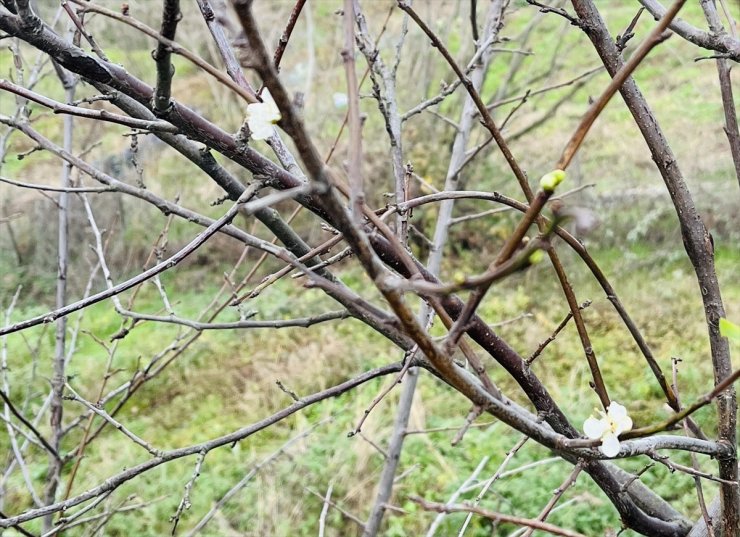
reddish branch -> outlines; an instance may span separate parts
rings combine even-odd
[[[282,33],[275,51],[273,59],[273,64],[279,73],[281,61],[286,49],[295,26],[303,8],[306,3],[306,0],[297,0],[291,12],[287,25]]]

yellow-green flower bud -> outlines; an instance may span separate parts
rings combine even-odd
[[[544,258],[544,252],[541,250],[536,250],[529,256],[528,260],[531,265],[534,265],[540,263]]]
[[[558,185],[564,180],[566,175],[565,171],[561,170],[555,170],[546,174],[541,178],[540,182],[540,186],[544,191],[549,192],[553,192]]]

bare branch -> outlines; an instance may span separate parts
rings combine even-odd
[[[66,114],[120,124],[131,128],[174,133],[179,132],[175,126],[165,121],[151,121],[141,120],[112,113],[105,110],[94,110],[60,103],[41,95],[16,85],[6,80],[0,80],[0,88],[18,95],[38,103],[51,109],[56,113],[62,114]]]
[[[88,0],[67,0],[81,6],[84,12],[97,13],[128,25],[155,39],[171,52],[182,56],[204,71],[208,73],[221,83],[233,91],[249,103],[257,102],[255,95],[244,89],[204,60],[171,39],[166,37],[129,15],[125,15],[94,4]]]
[[[309,396],[258,422],[223,436],[201,443],[169,451],[162,452],[160,457],[154,458],[130,468],[109,478],[99,485],[70,499],[37,509],[29,510],[19,515],[0,519],[0,527],[4,528],[9,527],[63,510],[99,497],[116,489],[124,483],[154,468],[171,461],[205,452],[240,441],[306,407],[328,398],[339,395],[374,378],[396,372],[403,366],[400,362],[371,370],[345,382]]]
[[[676,0],[668,11],[664,14],[648,36],[627,61],[612,78],[610,83],[586,113],[566,145],[555,168],[565,170],[585,138],[591,126],[617,91],[652,49],[664,40],[663,34],[685,3],[685,0]]]
[[[237,214],[241,210],[251,211],[250,204],[246,202],[254,194],[255,188],[249,188],[240,198],[227,213],[216,221],[181,250],[166,260],[136,276],[110,289],[103,291],[84,299],[39,316],[8,326],[0,328],[0,335],[11,333],[44,323],[52,322],[59,318],[121,293],[146,281],[155,275],[172,268],[201,246],[222,227],[228,224]],[[307,191],[307,187],[299,187],[298,192],[292,191],[280,194],[279,199],[285,199]],[[253,203],[252,207],[264,206],[267,198],[263,198]],[[278,201],[278,199],[268,200],[268,205],[274,201]]]
[[[156,115],[165,113],[170,108],[171,84],[174,73],[174,67],[171,63],[171,48],[164,41],[160,41],[152,56],[156,63],[157,79],[155,95],[153,102],[153,108]],[[180,11],[179,0],[163,0],[162,21],[160,31],[160,35],[165,39],[174,42],[177,26],[182,16]]]
[[[70,400],[80,403],[94,413],[113,426],[133,442],[143,448],[154,457],[160,457],[162,453],[161,450],[152,447],[151,444],[142,439],[128,429],[122,424],[109,415],[104,409],[93,404],[83,398],[66,382],[65,386],[71,395],[64,397]]]
[[[684,246],[696,273],[704,305],[716,386],[732,375],[732,366],[727,340],[720,336],[717,324],[720,318],[725,316],[723,303],[714,265],[713,249],[708,232],[690,194],[675,158],[649,106],[633,80],[627,79],[620,90],[623,98],[643,136],[670,194],[679,219]],[[591,30],[588,35],[610,74],[614,75],[622,66],[620,55],[598,11],[590,0],[572,0],[580,18],[588,24]],[[730,387],[724,395],[717,400],[720,419],[719,432],[720,441],[732,446],[736,445],[737,402],[734,388]],[[723,507],[722,529],[728,536],[740,532],[740,492],[737,487],[722,485],[721,490]],[[737,458],[733,456],[720,462],[720,478],[730,481],[738,481]]]
[[[585,537],[583,534],[558,527],[554,525],[536,520],[508,515],[491,511],[477,507],[460,504],[452,504],[452,505],[430,502],[418,497],[412,497],[411,499],[420,505],[423,509],[443,513],[470,513],[479,515],[494,521],[505,522],[521,526],[529,527],[565,537]]]
[[[703,31],[697,28],[685,21],[680,19],[675,19],[668,28],[674,31],[683,38],[705,49],[718,52],[735,61],[740,61],[740,41],[727,34],[714,34]],[[661,18],[665,15],[666,11],[665,7],[657,0],[639,0],[648,12],[657,20]]]
[[[280,64],[288,44],[291,36],[302,10],[306,3],[306,0],[297,0],[291,12],[287,25],[282,33],[274,53],[273,62],[278,73],[280,69]]]
[[[738,182],[740,185],[740,131],[738,127],[738,123],[732,88],[732,82],[730,74],[730,67],[727,60],[723,58],[717,58],[716,62],[725,118],[725,125],[724,129],[728,140]],[[709,24],[710,29],[714,35],[720,36],[726,33],[718,15],[714,1],[704,0],[701,3],[705,16]]]

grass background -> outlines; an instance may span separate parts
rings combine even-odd
[[[679,390],[685,402],[711,389],[712,370],[699,291],[666,192],[626,108],[617,95],[598,120],[572,168],[566,188],[594,183],[567,202],[593,211],[601,225],[583,238],[647,339],[665,372],[679,357]],[[358,321],[348,320],[303,329],[205,333],[158,376],[145,384],[117,418],[133,431],[163,450],[200,442],[250,424],[290,404],[276,380],[303,396],[331,386],[357,373],[399,359],[401,354]],[[259,471],[204,529],[202,535],[317,535],[323,495],[331,484],[333,502],[361,519],[366,518],[384,460],[382,454],[363,437],[347,437],[371,401],[391,379],[378,379],[342,396],[313,406],[234,446],[209,452],[178,530],[183,535],[242,477],[297,433],[312,431]],[[715,240],[718,271],[729,319],[740,319],[737,184],[726,143],[715,68],[711,61],[692,61],[703,52],[673,36],[642,64],[635,77],[655,111]],[[487,456],[482,478],[492,475],[521,436],[484,415],[457,448],[449,445],[469,408],[465,400],[423,372],[412,410],[410,429],[452,429],[407,437],[392,503],[403,510],[388,514],[383,536],[417,535],[425,532],[434,515],[421,512],[410,496],[445,501]],[[23,285],[11,322],[49,311],[54,305],[55,252],[55,205],[47,197],[2,185],[0,191],[3,215],[20,214],[0,236],[0,307],[7,308],[19,285]],[[344,91],[339,0],[309,1],[304,23],[297,26],[282,71],[290,90],[305,92],[305,119],[323,152],[330,148],[345,113],[332,105],[331,93]],[[580,301],[593,301],[583,313],[612,398],[626,405],[639,426],[668,416],[660,390],[606,297],[580,261],[562,244],[557,244]],[[125,381],[188,332],[174,325],[141,323],[126,339],[110,342],[122,324],[111,303],[100,303],[78,317],[81,329],[68,369],[72,386],[93,400],[111,358],[110,387]],[[494,287],[479,311],[518,352],[528,356],[553,330],[568,311],[551,268],[545,262]],[[196,461],[190,458],[166,464],[120,487],[109,499],[107,507],[145,505],[110,517],[102,535],[165,535]],[[533,53],[506,91],[507,96],[569,80],[599,63],[584,35],[548,14],[525,47]],[[138,202],[102,195],[91,197],[99,223],[106,231],[108,258],[117,282],[141,268],[166,221],[164,216]],[[529,441],[507,467],[515,472],[497,482],[482,503],[486,508],[534,518],[572,468]],[[208,305],[243,251],[236,243],[218,237],[161,279],[179,316],[193,318]],[[567,327],[533,367],[573,423],[579,426],[599,402],[588,385],[590,375],[573,325]],[[146,188],[215,218],[223,213],[219,189],[171,151],[149,142],[141,142]],[[512,150],[533,179],[549,170],[578,120],[609,78],[603,73],[595,75],[538,128],[512,142]],[[53,329],[40,327],[4,339],[12,398],[33,416],[47,393],[54,345]],[[505,213],[454,227],[442,275],[485,268],[515,223],[516,215]],[[422,114],[405,123],[404,148],[417,173],[434,186],[442,187],[454,131],[432,115]],[[615,535],[621,523],[603,494],[582,474],[549,521],[592,535]],[[438,91],[439,81],[454,79],[417,30],[410,30],[399,74],[399,102],[404,110]],[[174,96],[233,132],[243,120],[243,108],[221,88],[177,57]],[[149,456],[114,430],[106,429],[86,451],[72,494],[79,493]],[[285,278],[244,305],[262,319],[295,318],[337,308],[335,304],[298,280]],[[128,28],[115,30],[99,17],[90,23],[111,59],[152,84],[151,44]],[[373,99],[365,98],[365,165],[371,204],[381,206],[391,181],[383,128]],[[119,167],[124,179],[135,184],[137,176],[122,164],[128,142],[123,129],[78,122],[78,151],[99,140],[88,157],[100,167]],[[461,2],[429,0],[416,6],[460,58],[470,55],[469,25]],[[29,182],[56,182],[59,172],[57,160],[40,151],[19,160],[14,156],[32,147],[19,134],[10,139],[1,174]],[[497,150],[486,150],[465,172],[466,187],[522,197]],[[699,516],[692,478],[655,465],[640,479],[689,517]],[[77,200],[73,200],[73,257],[70,299],[82,296],[94,258],[87,245],[93,241]],[[366,438],[381,446],[387,445],[399,390],[394,390],[372,413],[362,429]],[[545,113],[570,89],[565,88],[531,98],[506,127],[511,136]],[[214,58],[196,9],[188,6],[177,36],[201,55]],[[276,42],[292,3],[283,0],[260,4],[260,20],[269,44]],[[537,12],[515,0],[507,16],[502,47],[518,48],[516,38]],[[623,30],[637,11],[632,2],[598,1],[614,36]],[[16,513],[31,506],[21,475],[14,473],[4,486],[3,512]],[[501,52],[493,60],[482,94],[492,100],[511,66],[513,54]],[[376,298],[366,277],[349,261],[337,268],[344,282],[365,296]],[[172,253],[199,232],[190,224],[175,220],[169,230],[167,252]],[[329,509],[326,535],[360,535],[357,526],[335,509]],[[59,143],[61,119],[34,107],[35,128]],[[140,289],[134,309],[149,313],[161,312],[162,302],[153,284]],[[516,529],[475,517],[467,536],[509,535]],[[31,448],[27,461],[33,482],[41,487],[48,467],[42,452]],[[515,383],[490,361],[485,363],[494,381],[511,397],[524,403]],[[372,31],[379,33],[390,2],[364,2]],[[316,221],[304,213],[295,226],[314,245],[326,236]],[[394,12],[380,46],[387,62],[403,18]],[[129,1],[133,14],[156,26],[158,15],[148,0]],[[416,211],[413,223],[428,233],[434,228],[435,207]],[[61,88],[50,73],[35,90],[62,99]],[[440,113],[456,119],[462,101],[458,92],[440,107]],[[716,428],[714,408],[707,407],[696,418],[711,436]],[[437,535],[456,535],[464,516],[449,515]],[[700,8],[690,3],[681,16],[703,28]],[[484,202],[460,202],[456,215],[490,208]],[[258,257],[250,252],[232,279],[244,278]],[[642,470],[648,461],[640,458],[618,463],[631,471]],[[643,14],[632,49],[653,24]],[[13,113],[15,99],[0,95],[0,112]],[[278,267],[269,261],[258,271],[251,286]],[[62,447],[72,450],[82,434],[75,428]],[[10,72],[13,57],[0,52],[0,70]],[[239,224],[268,239],[268,232],[249,221]],[[537,83],[530,81],[548,70],[558,46],[556,68]],[[82,410],[68,400],[64,414],[70,419]],[[339,170],[347,148],[342,140],[334,164]],[[240,313],[229,307],[218,320],[236,320]],[[471,144],[484,140],[483,128],[475,128]],[[9,453],[8,435],[2,433],[0,453]],[[30,66],[36,53],[23,49],[23,58]],[[716,487],[706,482],[706,496],[712,498]],[[711,461],[701,460],[706,471],[715,471]],[[423,243],[414,245],[417,255],[424,257]],[[497,111],[499,121],[514,104]],[[675,460],[688,465],[688,458],[676,453]],[[92,289],[105,286],[98,275]]]

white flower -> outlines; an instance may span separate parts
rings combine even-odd
[[[270,137],[274,131],[274,125],[281,119],[281,115],[268,90],[265,89],[262,96],[263,102],[252,103],[247,106],[247,121],[251,134],[251,138],[257,140],[264,140]]]
[[[335,108],[339,109],[346,108],[348,104],[348,97],[346,93],[334,92],[332,98],[333,96],[333,101]]]
[[[627,411],[625,407],[615,402],[611,402],[605,414],[603,411],[597,411],[601,416],[601,418],[589,417],[584,423],[583,429],[587,437],[593,439],[601,439],[602,443],[600,449],[607,457],[614,457],[619,453],[620,447],[618,436],[622,433],[630,430],[633,424],[632,419],[627,415]]]

